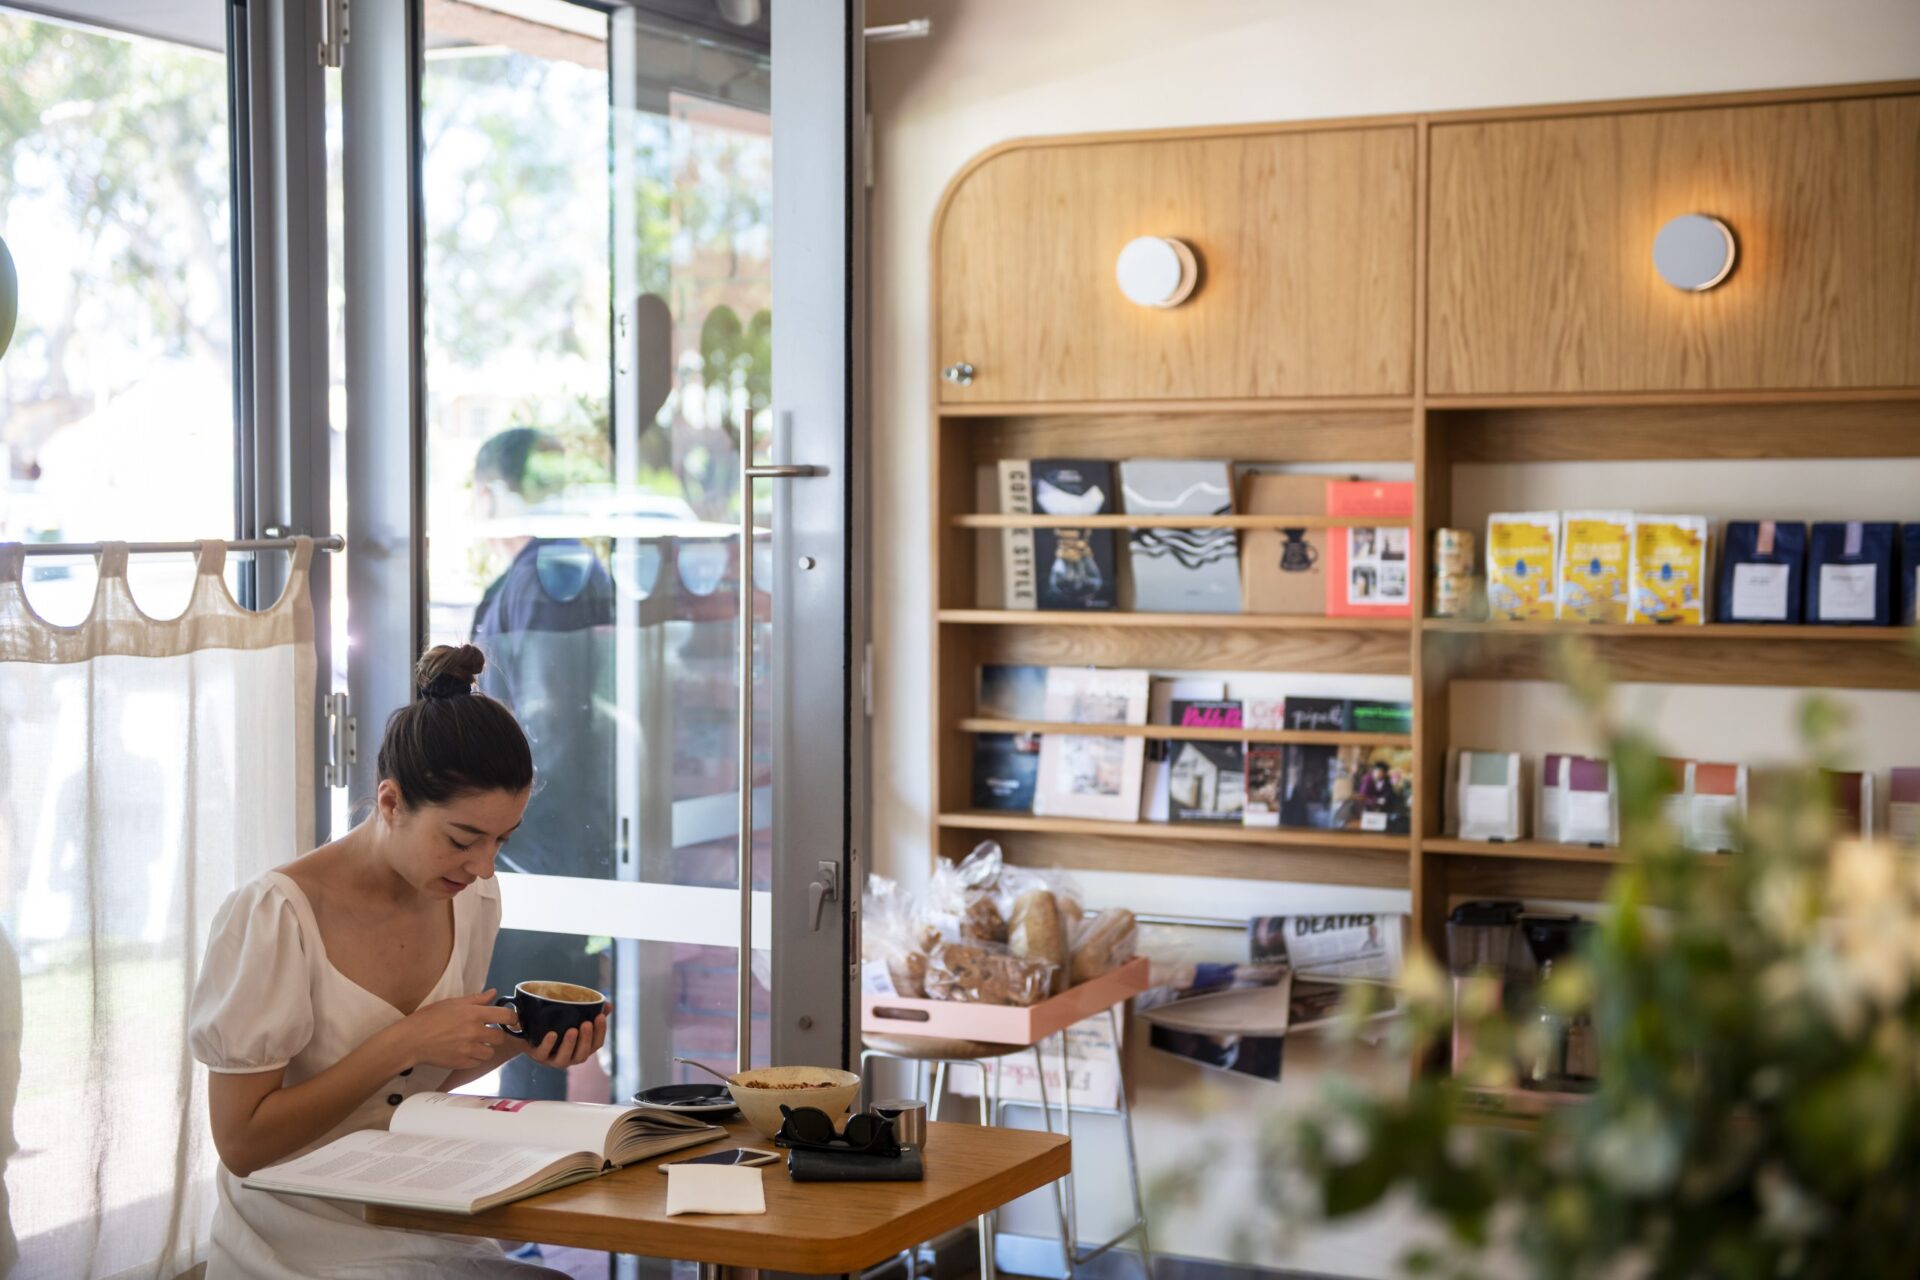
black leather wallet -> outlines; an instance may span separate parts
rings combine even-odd
[[[906,1146],[896,1158],[848,1152],[801,1149],[790,1150],[787,1165],[790,1176],[795,1182],[862,1181],[924,1181],[924,1169],[920,1147]]]

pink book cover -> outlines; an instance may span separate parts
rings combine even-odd
[[[1329,529],[1330,563],[1326,579],[1327,613],[1331,616],[1377,616],[1410,617],[1413,586],[1410,529],[1358,526]],[[1327,485],[1327,514],[1333,516],[1411,519],[1414,497],[1412,482],[1332,480]]]

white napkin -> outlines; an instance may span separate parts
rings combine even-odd
[[[766,1212],[761,1168],[755,1167],[677,1165],[668,1167],[667,1216],[686,1214],[762,1214]]]

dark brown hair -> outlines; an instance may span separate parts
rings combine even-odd
[[[415,669],[416,700],[396,710],[387,722],[377,761],[377,779],[395,781],[408,807],[443,804],[462,795],[493,790],[516,792],[530,788],[535,774],[528,739],[513,714],[504,704],[474,689],[475,681],[485,666],[485,656],[475,645],[437,646],[421,657]]]

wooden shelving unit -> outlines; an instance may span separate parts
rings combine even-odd
[[[1554,680],[1562,644],[1590,645],[1617,680],[1710,685],[1920,690],[1920,649],[1903,629],[1724,625],[1698,627],[1513,625],[1428,617],[1425,590],[1432,530],[1453,525],[1458,468],[1483,464],[1917,458],[1920,443],[1920,81],[1726,96],[1018,141],[987,151],[956,176],[934,220],[932,359],[933,855],[953,858],[992,835],[1017,863],[1407,888],[1416,932],[1440,955],[1449,907],[1465,897],[1597,900],[1621,853],[1527,841],[1492,846],[1445,837],[1441,809],[1453,686],[1463,681]],[[984,662],[1402,675],[1412,680],[1415,799],[1410,837],[1065,821],[971,809],[972,735],[1053,728],[981,718],[975,705],[976,670]],[[1017,612],[975,598],[976,555],[992,530],[1048,524],[1254,528],[1355,523],[1294,517],[1058,520],[978,511],[975,470],[1004,458],[1223,458],[1250,464],[1408,464],[1414,482],[1412,619]],[[1679,155],[1715,157],[1692,171],[1672,212],[1711,208],[1742,235],[1743,264],[1718,291],[1684,297],[1620,264],[1645,262],[1668,191],[1652,187]],[[1111,285],[1113,253],[1140,233],[1187,238],[1206,265],[1194,298],[1167,312],[1132,308]],[[1819,237],[1825,227],[1849,241],[1804,252],[1779,236]],[[944,381],[939,372],[964,361],[972,381]],[[1158,726],[1142,737],[1213,736]]]

